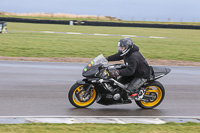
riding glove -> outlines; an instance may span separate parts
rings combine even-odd
[[[109,72],[110,76],[114,78],[117,78],[118,77],[120,73],[119,74],[119,70],[114,69],[110,69]]]

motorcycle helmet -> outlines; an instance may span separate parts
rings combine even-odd
[[[127,54],[133,49],[134,45],[134,44],[131,38],[122,38],[118,43],[118,51],[120,54],[120,56],[123,56]]]

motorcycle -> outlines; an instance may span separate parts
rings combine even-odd
[[[70,89],[68,95],[69,100],[72,105],[78,108],[85,108],[91,105],[96,101],[99,104],[106,105],[123,104],[127,104],[127,98],[130,99],[128,103],[130,103],[134,100],[138,106],[144,109],[152,109],[156,107],[163,101],[165,94],[165,90],[162,84],[156,80],[168,74],[171,70],[170,68],[154,66],[150,66],[152,71],[151,74],[150,79],[145,82],[139,89],[138,95],[132,99],[129,95],[127,88],[128,85],[133,78],[134,77],[126,77],[118,76],[117,79],[113,78],[109,76],[109,70],[114,68],[117,69],[122,69],[127,66],[120,64],[109,65],[105,57],[101,54],[95,58],[85,66],[81,75],[85,78],[76,82]]]

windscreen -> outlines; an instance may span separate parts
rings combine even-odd
[[[88,69],[89,70],[90,67],[100,64],[108,64],[108,62],[106,58],[101,54],[95,58],[91,61],[91,63],[90,61],[84,69],[85,73]]]

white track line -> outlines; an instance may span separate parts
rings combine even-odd
[[[30,32],[39,33],[54,34],[66,34],[81,35],[88,35],[103,36],[115,36],[128,37],[132,37],[136,38],[134,37],[141,38],[146,38],[161,39],[170,39],[167,37],[163,37],[149,36],[144,36],[130,35],[121,35],[107,34],[99,34],[95,33],[97,34],[93,33],[84,33],[70,32],[61,32],[47,31],[24,31],[14,30],[10,30],[8,31],[15,32]]]

